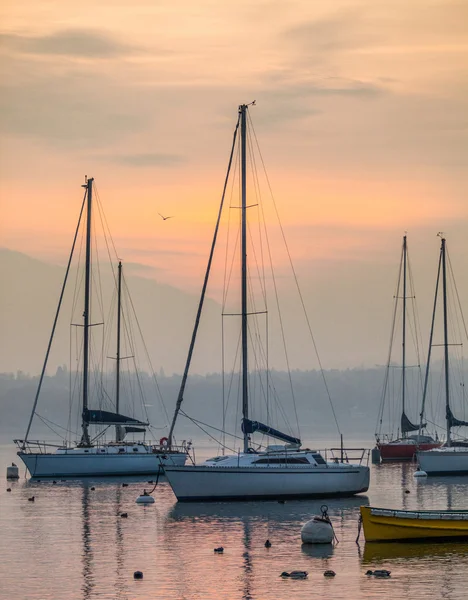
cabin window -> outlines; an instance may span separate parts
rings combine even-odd
[[[253,464],[310,464],[306,457],[285,457],[281,458],[262,458],[254,462]]]
[[[326,462],[320,454],[314,454],[313,457],[317,464],[326,464]]]
[[[100,452],[103,453],[105,452],[105,449],[101,449]]]
[[[138,448],[133,448],[133,452],[138,452]]]
[[[88,453],[90,451],[88,450],[84,450],[85,453]]]
[[[125,449],[123,448],[119,448],[119,453],[124,453],[125,451]]]

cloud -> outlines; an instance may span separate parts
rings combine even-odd
[[[42,36],[32,36],[16,34],[0,34],[0,43],[4,48],[27,54],[65,56],[76,58],[91,58],[106,59],[120,57],[138,52],[138,48],[123,43],[101,31],[86,29],[66,29]]]
[[[180,155],[161,153],[140,153],[121,155],[115,155],[107,157],[106,160],[119,164],[132,167],[142,167],[140,168],[159,166],[175,166],[184,162],[185,162],[185,158]]]

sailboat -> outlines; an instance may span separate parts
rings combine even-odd
[[[446,238],[440,233],[441,244],[433,313],[427,366],[426,379],[429,371],[436,310],[440,276],[442,271],[443,324],[444,338],[444,373],[446,441],[442,447],[426,451],[418,451],[417,458],[421,470],[430,475],[468,475],[468,440],[455,440],[452,435],[452,429],[456,427],[468,427],[468,422],[457,418],[453,413],[452,406],[454,391],[450,384],[450,371],[449,348],[451,344],[449,338],[448,310],[447,257]],[[423,399],[423,408],[425,400],[427,389],[426,384]],[[464,397],[464,383],[460,387]],[[464,402],[467,399],[463,397]]]
[[[89,408],[90,384],[90,330],[93,325],[91,321],[91,287],[92,275],[91,252],[93,192],[93,178],[89,178],[83,186],[85,190],[84,199],[49,342],[26,434],[24,440],[14,440],[19,448],[17,453],[33,477],[71,477],[154,474],[159,472],[163,463],[185,465],[188,451],[186,447],[167,447],[167,438],[162,438],[159,444],[125,441],[125,434],[130,433],[144,433],[150,423],[120,414],[120,387],[122,291],[122,264],[119,260],[118,271],[117,344],[116,355],[116,393],[115,412]],[[83,332],[83,361],[81,407],[81,440],[73,445],[55,444],[28,439],[35,414],[61,307],[77,237],[85,205],[86,205],[86,229],[84,293]],[[105,443],[96,442],[91,438],[89,428],[93,425],[105,427],[115,426],[115,440]]]
[[[385,378],[379,417],[379,429],[376,433],[376,443],[382,462],[397,461],[411,461],[415,456],[417,449],[428,450],[439,447],[441,443],[420,430],[420,424],[414,424],[407,415],[408,406],[407,355],[407,319],[413,311],[408,311],[407,301],[414,299],[408,253],[407,236],[405,233],[403,240],[395,301],[390,348],[385,373]],[[402,307],[402,352],[401,375],[401,407],[400,426],[401,436],[390,434],[382,434],[381,430],[386,399],[389,388],[390,372],[394,367],[391,363],[392,351],[398,307],[401,299]],[[418,328],[415,321],[413,327],[413,335],[417,343],[418,335]],[[425,429],[427,425],[423,423],[421,429]],[[410,288],[408,296],[408,286]]]
[[[237,131],[240,125],[241,203],[240,244],[241,264],[241,332],[240,336],[241,362],[240,390],[242,409],[241,431],[244,449],[236,454],[222,454],[199,465],[182,466],[164,465],[164,471],[178,501],[204,501],[270,499],[342,496],[350,496],[367,491],[369,484],[369,466],[339,461],[327,462],[318,450],[302,449],[301,439],[290,435],[250,417],[248,345],[248,330],[249,308],[248,304],[247,221],[247,133],[248,105],[243,104],[239,108],[238,120],[236,125],[226,181],[225,191],[236,142]],[[222,208],[222,200],[215,231],[187,362],[169,436],[170,443],[182,401],[212,260]],[[282,444],[268,445],[265,450],[254,449],[251,436],[257,432],[279,440]]]

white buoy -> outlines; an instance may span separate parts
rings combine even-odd
[[[306,523],[301,530],[301,538],[303,543],[308,544],[331,544],[334,538],[334,532],[331,523],[321,517],[315,517]]]
[[[414,473],[414,477],[420,478],[421,477],[427,477],[427,472],[426,472],[422,470],[419,470]]]
[[[19,470],[18,466],[14,463],[12,463],[12,465],[7,467],[6,476],[7,479],[19,479]]]
[[[149,494],[145,491],[144,491],[142,495],[141,495],[136,499],[136,503],[141,504],[151,504],[155,502],[154,498]]]

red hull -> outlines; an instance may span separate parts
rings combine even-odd
[[[409,443],[408,444],[400,443],[378,443],[377,445],[380,451],[382,462],[393,461],[412,461],[417,451],[420,450],[429,450],[440,447],[442,443],[435,442],[433,443],[422,443],[418,445]]]

